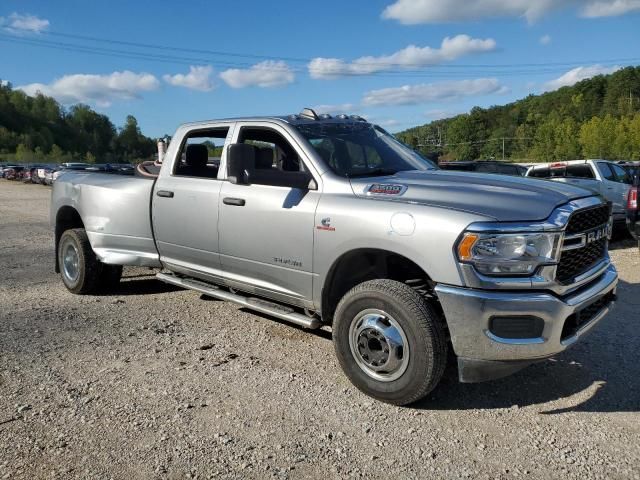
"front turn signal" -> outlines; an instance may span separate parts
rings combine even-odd
[[[473,257],[473,253],[472,251],[473,247],[479,238],[478,234],[470,233],[465,233],[458,245],[458,258],[463,261],[470,261]]]

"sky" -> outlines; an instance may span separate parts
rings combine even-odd
[[[145,134],[154,137],[171,134],[181,122],[252,115],[280,115],[300,112],[306,106],[319,112],[359,114],[393,132],[471,110],[472,106],[498,105],[574,83],[582,79],[630,65],[640,65],[640,0],[325,0],[321,2],[248,0],[231,2],[200,0],[181,2],[158,0],[91,2],[84,0],[1,0],[0,5],[0,79],[34,96],[38,91],[54,97],[66,106],[82,102],[109,116],[118,127],[129,113],[135,116]]]

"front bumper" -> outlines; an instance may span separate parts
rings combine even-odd
[[[524,291],[492,291],[443,285],[437,285],[435,289],[446,318],[454,351],[459,359],[460,381],[479,381],[502,377],[533,363],[561,352],[575,343],[590,330],[607,314],[615,297],[618,276],[613,264],[609,266],[596,280],[565,296],[558,296],[548,292]],[[544,323],[541,335],[533,338],[502,338],[495,335],[489,330],[493,317],[524,317],[540,318]],[[565,327],[565,322],[573,321],[581,311],[589,312],[589,317],[571,329]],[[595,304],[597,309],[584,310]]]

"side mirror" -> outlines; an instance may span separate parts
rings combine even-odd
[[[228,145],[227,156],[227,178],[231,183],[245,185],[249,184],[251,175],[255,169],[255,147],[251,145],[238,143]]]

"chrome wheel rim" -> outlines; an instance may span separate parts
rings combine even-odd
[[[78,251],[75,245],[71,242],[67,242],[63,245],[62,252],[62,258],[63,272],[67,280],[73,283],[77,281],[79,274],[79,256]]]
[[[357,314],[353,319],[350,326],[349,335],[350,349],[353,357],[360,369],[370,377],[383,382],[390,382],[402,377],[408,366],[410,355],[408,340],[404,331],[398,322],[386,312],[376,309],[367,309]]]

